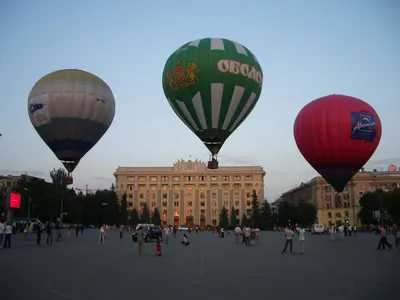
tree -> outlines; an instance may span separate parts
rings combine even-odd
[[[139,219],[138,210],[137,212],[136,208],[133,208],[131,212],[130,211],[131,218],[131,222],[132,226],[137,227],[135,226],[139,223]]]
[[[222,228],[227,229],[229,227],[228,210],[224,207],[223,207],[220,213],[219,220],[219,227]]]
[[[127,208],[127,195],[128,194],[124,193],[121,198],[121,199],[119,203],[119,217],[118,215],[119,222],[117,223],[122,224],[126,224],[127,222],[128,215]]]
[[[395,189],[385,194],[383,200],[383,206],[386,210],[388,214],[392,219],[394,224],[400,225],[400,189]]]
[[[241,220],[241,225],[244,226],[248,226],[248,219],[245,213],[244,212]]]
[[[317,216],[317,211],[314,205],[313,205],[309,203],[300,203],[296,208],[296,216],[295,221],[299,222],[301,225],[306,226],[314,224],[316,220]]]
[[[233,206],[232,206],[231,210],[230,221],[230,226],[231,228],[235,228],[238,224],[237,215],[236,217],[236,212]]]
[[[252,197],[252,203],[251,220],[251,224],[252,228],[255,228],[260,227],[260,211],[257,193],[256,194],[256,190],[253,190]]]
[[[158,207],[155,207],[152,218],[152,223],[155,225],[160,226],[161,224],[161,217],[159,212],[157,208]]]
[[[278,225],[285,226],[292,224],[293,220],[294,222],[296,218],[296,211],[295,207],[294,207],[285,201],[284,201],[279,204],[279,206],[277,216],[277,221]]]
[[[141,222],[146,224],[150,223],[150,212],[148,208],[146,203],[144,203],[144,205],[142,213],[140,217],[140,220]]]
[[[261,224],[260,228],[264,230],[268,229],[272,229],[273,225],[273,219],[271,207],[270,203],[265,199],[261,205]]]

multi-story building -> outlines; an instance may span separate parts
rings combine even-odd
[[[359,225],[359,221],[357,216],[360,209],[359,201],[364,193],[378,189],[386,190],[400,186],[400,171],[388,172],[378,171],[374,170],[373,172],[358,172],[347,185],[344,191],[338,194],[323,178],[319,176],[314,178],[308,182],[302,183],[297,187],[290,190],[282,194],[280,201],[285,201],[292,205],[297,205],[301,202],[312,203],[317,209],[317,223],[327,226],[332,224],[337,225],[343,223],[348,220],[350,224],[354,224]]]
[[[229,212],[234,208],[238,220],[245,213],[248,217],[251,213],[251,197],[254,189],[260,199],[264,199],[264,178],[265,172],[261,166],[238,166],[220,167],[214,170],[208,169],[206,163],[199,161],[185,161],[181,160],[174,163],[172,167],[118,167],[114,175],[116,179],[116,189],[119,197],[125,193],[127,195],[128,209],[136,209],[140,214],[146,203],[152,213],[156,207],[160,211],[162,223],[178,226],[182,224],[206,226],[211,225],[217,225],[221,209],[225,207]]]

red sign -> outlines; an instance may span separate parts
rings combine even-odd
[[[17,193],[11,193],[10,196],[10,201],[9,206],[10,208],[19,209],[21,205],[21,195]]]
[[[388,171],[391,172],[396,172],[397,168],[396,165],[392,164],[388,166]]]

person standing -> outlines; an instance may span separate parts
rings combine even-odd
[[[169,234],[170,236],[170,230],[168,226],[167,225],[164,229],[165,243],[166,244],[168,244]]]
[[[45,228],[47,236],[46,240],[46,244],[48,245],[52,245],[53,244],[52,227],[51,221],[48,221],[46,224],[46,228]]]
[[[299,230],[298,236],[299,234],[298,240],[299,238],[299,243],[300,253],[303,254],[304,254],[305,246],[305,232],[306,232],[304,228],[305,227],[301,227]]]
[[[140,226],[137,231],[137,238],[139,250],[139,256],[142,256],[143,252],[143,246],[144,242],[143,235],[143,228],[144,227]]]
[[[41,243],[41,239],[42,229],[40,224],[38,222],[35,226],[36,236],[36,241],[37,245],[40,245]]]
[[[5,228],[5,239],[4,248],[11,248],[11,236],[13,232],[13,229],[10,222],[7,222]]]
[[[4,239],[5,229],[5,225],[3,221],[1,219],[0,221],[0,248],[3,248]]]
[[[285,244],[283,250],[282,249],[282,254],[284,254],[286,252],[288,244],[290,247],[290,253],[292,253],[293,245],[293,240],[294,232],[288,227],[286,227],[285,230]]]

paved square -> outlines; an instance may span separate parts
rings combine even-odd
[[[306,245],[306,254],[280,254],[284,241],[283,233],[262,232],[262,245],[247,248],[242,245],[234,245],[234,237],[217,238],[216,234],[206,232],[189,235],[191,243],[188,247],[181,246],[179,237],[170,239],[170,243],[163,246],[163,257],[154,257],[155,243],[145,243],[145,256],[138,258],[138,247],[126,232],[121,241],[117,231],[109,233],[106,244],[98,245],[98,230],[87,230],[77,238],[74,236],[50,247],[44,245],[37,247],[34,241],[22,242],[22,234],[13,236],[13,249],[0,249],[0,283],[2,299],[11,300],[32,299],[45,300],[93,300],[143,299],[148,300],[171,299],[216,300],[227,299],[231,300],[260,298],[264,299],[319,300],[342,300],[393,299],[398,297],[400,261],[400,253],[391,251],[377,251],[378,236],[360,233],[355,237],[348,237],[343,241],[330,242],[328,236],[307,236]]]

